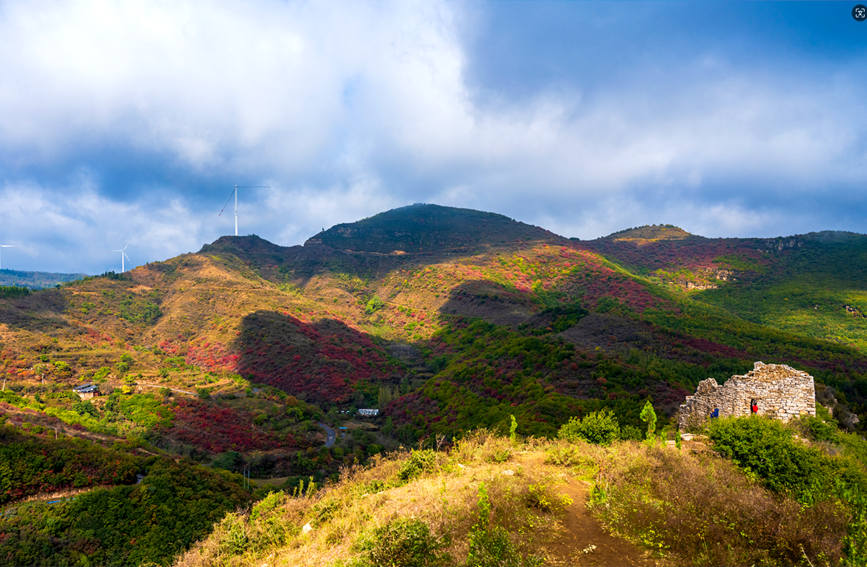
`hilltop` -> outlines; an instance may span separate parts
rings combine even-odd
[[[474,248],[483,245],[498,245],[528,242],[564,243],[565,239],[541,228],[528,225],[498,214],[427,204],[417,204],[391,210],[357,222],[337,225],[312,238],[307,242],[324,244],[336,249],[387,254]]]
[[[688,232],[678,227],[670,225],[646,225],[639,227],[631,228],[616,232],[602,239],[616,241],[651,242],[663,240],[684,240],[693,236]]]
[[[439,438],[458,439],[477,426],[504,433],[515,415],[524,434],[550,438],[571,418],[610,408],[625,427],[641,428],[640,410],[649,399],[666,421],[702,379],[744,374],[757,361],[786,364],[814,375],[823,402],[861,429],[867,421],[867,295],[867,236],[826,232],[775,239],[707,239],[668,227],[645,227],[593,241],[572,241],[497,214],[417,204],[328,229],[299,246],[283,247],[254,236],[221,238],[196,252],[139,267],[126,273],[83,278],[51,289],[0,298],[0,378],[7,380],[0,412],[19,430],[51,431],[119,447],[128,442],[153,454],[189,457],[189,463],[269,479],[287,490],[309,481],[338,480],[341,466],[370,463],[375,455]],[[104,396],[83,403],[71,391],[73,385],[97,383]],[[329,447],[321,423],[348,431]],[[368,421],[353,418],[357,408],[378,408],[381,415]]]

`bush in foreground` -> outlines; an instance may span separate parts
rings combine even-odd
[[[562,439],[574,442],[580,439],[595,444],[607,445],[620,438],[620,428],[616,418],[610,410],[600,410],[589,414],[583,418],[572,417],[569,422],[563,425],[558,432],[558,436]]]

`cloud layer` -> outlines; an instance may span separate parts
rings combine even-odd
[[[769,236],[826,229],[859,230],[865,212],[864,181],[867,177],[867,121],[863,112],[865,41],[855,36],[806,56],[797,36],[825,33],[847,38],[849,22],[821,12],[754,13],[751,26],[693,31],[692,23],[711,19],[702,3],[622,3],[282,2],[95,2],[12,1],[0,5],[0,193],[3,203],[0,238],[19,247],[3,264],[10,268],[97,272],[117,268],[110,250],[133,238],[129,254],[136,265],[193,250],[233,230],[232,211],[216,216],[234,184],[270,185],[269,189],[242,189],[239,229],[284,244],[298,244],[322,228],[413,202],[430,202],[499,212],[573,237],[592,238],[638,224],[667,222],[706,236]],[[766,34],[775,42],[762,52]]]

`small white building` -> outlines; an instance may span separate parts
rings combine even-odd
[[[374,417],[378,416],[379,410],[380,409],[359,409],[358,411],[358,415],[365,417]]]

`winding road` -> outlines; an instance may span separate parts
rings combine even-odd
[[[332,447],[336,439],[336,431],[325,424],[321,422],[316,423],[325,430],[327,435],[327,439],[325,445],[328,448]]]

